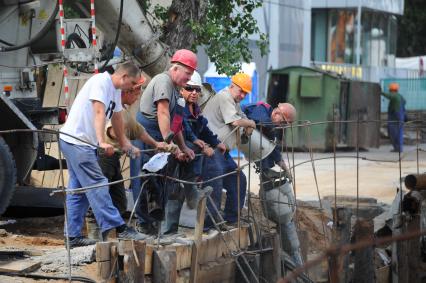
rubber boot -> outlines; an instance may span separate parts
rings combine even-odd
[[[165,217],[164,221],[161,222],[161,233],[162,235],[167,234],[172,234],[177,233],[178,230],[180,214],[183,203],[182,201],[178,200],[173,200],[169,199],[165,207]]]

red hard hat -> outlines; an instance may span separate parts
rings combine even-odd
[[[191,68],[191,69],[196,70],[197,66],[197,57],[195,53],[189,50],[185,49],[179,49],[181,50],[177,50],[172,57],[171,60],[172,63],[179,63]]]

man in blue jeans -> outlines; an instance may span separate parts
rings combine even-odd
[[[84,246],[94,244],[94,240],[83,237],[81,231],[84,223],[84,219],[89,206],[91,207],[101,231],[104,237],[112,229],[116,229],[118,238],[142,240],[147,236],[137,232],[132,228],[127,226],[116,207],[112,204],[107,178],[103,175],[97,159],[97,148],[102,149],[108,157],[114,154],[114,147],[105,141],[104,131],[106,122],[110,120],[120,146],[123,151],[139,154],[138,150],[133,146],[125,136],[122,115],[121,90],[127,90],[133,87],[140,79],[140,70],[132,63],[124,63],[111,75],[106,72],[94,75],[88,80],[75,98],[67,120],[61,130],[59,144],[67,162],[69,177],[68,189],[73,189],[96,185],[102,185],[98,188],[89,190],[80,194],[67,194],[66,199],[67,210],[66,229],[70,247]]]
[[[184,170],[183,167],[188,166],[195,156],[194,151],[185,144],[182,132],[182,128],[184,100],[179,93],[179,88],[185,86],[191,77],[197,66],[197,59],[196,54],[189,50],[181,49],[175,52],[171,59],[171,65],[168,70],[155,76],[149,83],[145,90],[140,102],[140,110],[137,114],[136,119],[156,141],[164,141],[171,142],[170,138],[173,138],[180,150],[176,155],[180,161],[185,161],[180,163],[180,171],[187,174],[183,176],[175,176],[189,181],[193,176],[192,170]],[[156,229],[155,224],[158,219],[155,219],[149,215],[146,201],[140,203],[139,210],[137,211],[138,221],[137,229],[143,233],[154,234]],[[171,181],[163,182],[157,178],[148,180],[151,186],[157,188],[152,193],[161,194],[156,196],[156,200],[161,207],[167,206],[170,199],[172,204],[174,200],[169,198],[169,192],[175,190],[167,186],[177,187]],[[142,164],[148,161],[152,154],[146,153],[139,160],[134,160],[131,164],[131,176],[136,176],[141,174]],[[140,194],[141,186],[144,180],[136,179],[131,182],[134,199]],[[138,143],[137,146],[142,149],[151,149],[152,147],[144,143]],[[172,159],[165,170],[172,169],[170,165],[176,161]],[[164,230],[176,230],[176,227],[169,227]],[[166,174],[172,174],[168,170]],[[185,186],[187,189],[189,192],[189,186]],[[166,211],[166,223],[168,223]],[[144,192],[141,196],[145,196]]]
[[[226,146],[218,140],[217,136],[209,129],[207,119],[203,117],[200,112],[200,108],[197,103],[199,97],[201,93],[202,84],[201,77],[195,70],[194,73],[185,87],[181,88],[180,92],[186,103],[185,107],[184,124],[184,134],[186,142],[196,145],[204,155],[196,157],[194,161],[194,171],[199,181],[207,181],[203,186],[205,188],[210,186],[213,190],[210,195],[213,202],[218,209],[220,209],[223,183],[221,178],[210,181],[210,180],[223,174],[220,162],[221,156],[226,152]],[[212,205],[210,201],[207,201],[207,207],[215,221],[219,220],[216,209]],[[213,222],[210,216],[206,215],[204,226],[204,231],[213,227]]]
[[[219,140],[225,144],[228,150],[236,147],[236,134],[231,132],[237,127],[242,127],[249,136],[256,125],[254,121],[247,119],[246,115],[241,111],[240,103],[252,89],[251,77],[243,73],[238,73],[231,78],[231,85],[212,97],[208,102],[203,111],[204,117],[208,120],[210,129],[218,136]],[[223,185],[227,195],[224,212],[224,218],[230,226],[235,225],[238,220],[238,212],[244,205],[246,190],[246,177],[241,170],[236,174],[232,174],[223,178]],[[237,170],[237,165],[228,151],[222,156],[220,156],[220,163],[224,174]],[[238,186],[238,178],[239,180],[239,189]]]

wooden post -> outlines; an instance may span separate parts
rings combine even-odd
[[[392,243],[392,283],[404,283],[408,282],[408,276],[407,272],[409,271],[407,259],[407,248],[406,241],[401,241]],[[404,215],[396,214],[393,218],[393,235],[395,236],[403,234],[405,229],[404,228],[406,216]]]
[[[197,277],[199,268],[198,259],[198,255],[200,250],[203,230],[204,226],[204,222],[206,207],[206,198],[202,198],[199,202],[197,208],[197,213],[196,224],[194,230],[194,242],[192,246],[191,263],[190,283],[194,283],[197,281]]]
[[[153,268],[152,266],[153,283],[175,283],[177,279],[177,264],[176,251],[172,250],[155,250],[153,253]]]
[[[136,241],[134,243],[134,249],[136,253],[135,257],[136,261],[136,278],[138,283],[142,283],[144,282],[145,272],[145,267],[146,247],[146,242]]]
[[[262,277],[268,282],[276,282],[281,276],[281,260],[280,256],[281,252],[279,234],[273,234],[271,235],[265,235],[262,240],[263,246],[267,248],[271,247],[271,251],[260,253],[260,273]]]
[[[127,240],[120,240],[118,244],[118,254],[123,262],[120,262],[120,267],[122,267],[122,270],[120,270],[119,275],[120,282],[129,282],[144,283],[145,251],[146,243],[141,241]]]
[[[350,242],[351,220],[352,213],[350,209],[342,207],[337,207],[337,212],[332,211],[337,217],[333,234],[333,242],[337,244],[346,244]],[[332,280],[339,280],[337,281],[330,281],[334,283],[340,282],[342,283],[347,282],[346,278],[348,273],[349,267],[349,255],[342,255],[340,256],[336,256],[330,259],[329,267]]]
[[[371,246],[361,250],[354,251],[354,257],[355,255],[354,264],[354,275],[353,282],[375,282],[375,277],[374,254],[374,247]],[[356,243],[363,240],[372,240],[374,231],[373,220],[357,220],[354,229],[354,239]]]
[[[113,275],[111,279],[110,278],[111,273],[112,275],[111,256],[111,243],[109,242],[97,242],[96,245],[96,250],[97,274],[101,281],[102,282],[115,282],[115,279]]]
[[[409,268],[408,275],[408,282],[412,283],[423,282],[423,278],[420,277],[423,272],[421,265],[421,258],[420,237],[418,238],[414,238],[407,241],[407,264]],[[409,221],[406,226],[406,233],[418,231],[421,229],[420,224],[420,214],[414,214]]]

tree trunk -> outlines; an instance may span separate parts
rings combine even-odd
[[[169,9],[169,19],[165,27],[165,43],[170,46],[171,51],[174,52],[175,50],[184,48],[191,49],[195,39],[195,35],[192,30],[190,23],[191,21],[198,22],[202,21],[205,14],[208,2],[207,0],[173,0],[172,4]]]

